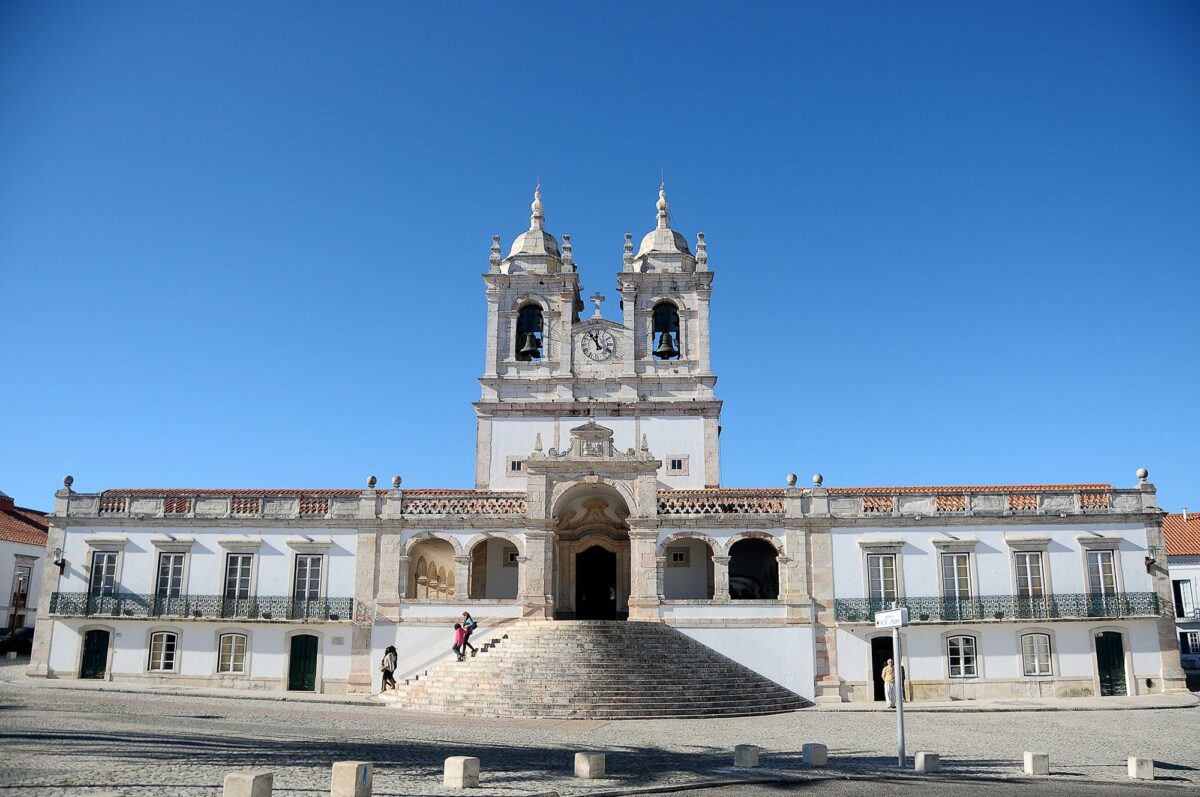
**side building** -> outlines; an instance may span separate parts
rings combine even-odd
[[[1181,513],[1168,514],[1164,520],[1165,546],[1169,564],[1174,615],[1182,664],[1190,684],[1195,688],[1200,688],[1200,515],[1185,510]]]
[[[46,544],[48,526],[43,512],[16,506],[12,498],[0,491],[0,585],[5,591],[0,597],[0,630],[7,631],[35,626],[39,606],[37,598],[47,552]]]

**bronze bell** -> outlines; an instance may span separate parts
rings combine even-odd
[[[519,352],[521,356],[528,359],[532,359],[541,356],[540,349],[540,343],[533,332],[527,332],[525,342]]]
[[[660,340],[658,346],[653,352],[655,356],[661,359],[672,359],[680,354],[679,350],[675,347],[673,336],[670,332],[663,332],[660,336]]]

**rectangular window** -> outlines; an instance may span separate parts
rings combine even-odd
[[[229,553],[227,557],[224,598],[229,599],[247,599],[251,597],[251,579],[254,554],[247,554]]]
[[[320,589],[321,573],[323,556],[319,554],[297,554],[296,559],[294,589],[293,596],[295,600],[317,600],[320,596]]]
[[[1190,580],[1172,580],[1172,586],[1176,617],[1181,618],[1192,618],[1195,614],[1195,607],[1192,589],[1192,584]]]
[[[1113,551],[1109,550],[1088,550],[1087,555],[1087,561],[1089,592],[1094,595],[1109,597],[1116,596],[1116,584]]]
[[[689,457],[686,455],[669,455],[666,457],[667,475],[689,475]]]
[[[685,547],[674,547],[667,550],[667,566],[676,567],[687,567],[690,563],[690,550]]]
[[[118,552],[94,551],[92,557],[92,565],[90,585],[90,594],[94,596],[110,596],[116,593],[115,577]]]
[[[180,597],[182,589],[184,559],[185,553],[163,552],[159,554],[159,563],[156,593],[158,597]]]
[[[895,559],[895,554],[869,554],[867,558],[869,598],[873,601],[879,601],[885,603],[897,600],[897,593]]]
[[[1040,552],[1017,552],[1013,554],[1016,573],[1017,596],[1021,598],[1041,598],[1044,594],[1044,585],[1042,563],[1042,557]]]
[[[969,553],[944,553],[941,558],[942,566],[942,579],[944,594],[947,599],[964,600],[971,598],[969,559]]]
[[[1183,655],[1200,655],[1200,631],[1189,631],[1185,632],[1180,632],[1179,636],[1180,642],[1180,653]]]
[[[176,634],[168,632],[159,632],[152,634],[148,667],[149,671],[174,671],[175,667],[177,640]]]
[[[510,458],[508,462],[509,464],[509,473],[518,474],[523,471],[523,460],[519,458]]]
[[[1047,634],[1027,634],[1022,637],[1022,654],[1024,674],[1028,676],[1048,676],[1052,674],[1050,639]]]
[[[224,634],[220,636],[218,664],[218,673],[235,674],[244,674],[247,639],[245,635],[239,634]]]
[[[948,638],[947,647],[949,670],[949,678],[971,678],[977,676],[976,652],[976,643],[974,637],[966,636],[956,636]]]

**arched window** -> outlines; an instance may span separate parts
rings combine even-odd
[[[542,359],[543,319],[542,308],[536,304],[528,304],[520,308],[517,319],[515,338],[515,352],[517,361],[536,361]]]
[[[750,538],[738,541],[730,549],[730,557],[728,569],[730,597],[734,599],[777,599],[779,588],[777,550],[768,542],[761,539]]]
[[[148,670],[154,672],[171,672],[175,670],[177,646],[177,634],[170,632],[157,632],[152,634],[149,653]]]
[[[656,359],[663,360],[677,359],[681,356],[679,330],[679,315],[677,307],[669,301],[661,301],[653,307],[653,354]]]
[[[1022,635],[1021,643],[1024,676],[1047,676],[1052,675],[1051,642],[1048,634],[1036,633]]]
[[[972,636],[950,636],[947,641],[948,674],[950,678],[972,678],[977,677],[976,639]]]
[[[511,599],[517,597],[518,587],[519,563],[518,548],[503,538],[490,538],[478,542],[471,550],[469,597],[473,599]]]
[[[438,600],[445,597],[448,587],[446,576],[447,571],[453,573],[456,551],[450,541],[431,537],[418,540],[408,551],[409,561],[409,571],[406,597],[419,600]]]
[[[713,562],[711,547],[704,539],[679,539],[666,547],[663,577],[664,599],[712,599],[714,595]]]
[[[226,674],[244,674],[247,643],[247,638],[244,634],[229,633],[220,635],[219,640],[218,665],[216,672]]]

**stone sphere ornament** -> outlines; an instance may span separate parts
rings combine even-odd
[[[788,473],[786,477],[786,482],[788,487],[793,488],[796,486],[798,478],[796,474],[792,473]]]
[[[819,473],[815,473],[812,477],[812,482],[814,486],[819,487],[823,484],[823,476]]]
[[[401,486],[402,480],[400,476],[394,475],[391,479],[391,484],[393,488],[397,489]]]
[[[1147,481],[1149,474],[1147,468],[1140,468],[1136,470],[1136,475],[1139,481],[1143,483]]]
[[[74,479],[72,475],[67,475],[63,477],[63,485],[68,489],[70,489],[74,482]]]
[[[367,481],[367,485],[368,489],[375,489],[377,482],[376,477],[372,475],[368,477]]]

